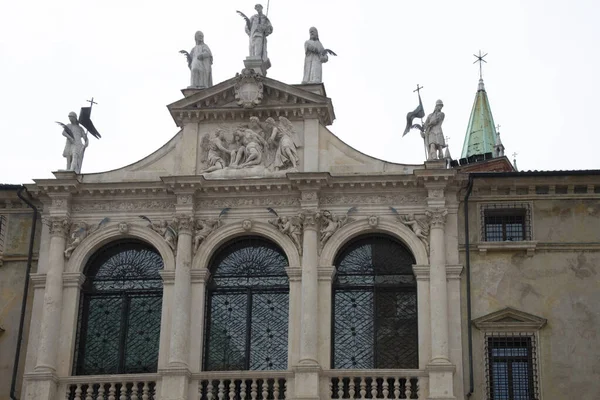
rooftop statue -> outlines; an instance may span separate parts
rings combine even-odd
[[[442,159],[444,158],[443,151],[445,144],[443,132],[441,127],[445,117],[445,114],[440,110],[443,108],[443,104],[442,100],[437,100],[435,105],[434,112],[428,115],[423,128],[422,135],[424,137],[428,154],[428,160]]]
[[[210,49],[204,42],[204,33],[198,30],[195,34],[195,39],[196,45],[189,53],[184,50],[179,51],[186,56],[189,68],[191,72],[190,88],[204,89],[212,86],[212,69],[213,57]]]
[[[246,21],[245,30],[246,33],[249,37],[249,58],[257,58],[270,65],[267,52],[267,36],[273,32],[273,28],[270,21],[267,16],[263,14],[263,8],[261,4],[256,4],[255,6],[256,14],[249,18],[241,12],[237,11]]]
[[[70,112],[68,116],[70,123],[66,124],[60,122],[56,122],[64,128],[62,134],[66,139],[66,141],[62,156],[66,158],[67,162],[66,171],[72,171],[80,175],[85,151],[89,144],[87,133],[83,128],[84,127],[95,137],[98,139],[101,137],[95,128],[90,118],[91,111],[91,107],[82,107],[80,113],[80,120],[75,112]],[[92,97],[92,105],[95,104]]]
[[[334,56],[338,55],[331,50],[325,49],[319,39],[318,31],[314,26],[309,29],[310,38],[305,43],[305,52],[304,73],[302,82],[303,84],[312,83],[322,83],[322,64],[328,62],[328,53]]]

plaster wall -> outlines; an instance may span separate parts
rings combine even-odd
[[[600,201],[593,199],[533,199],[532,204],[532,239],[538,242],[533,255],[527,255],[526,251],[507,248],[482,253],[476,249],[480,233],[477,202],[469,203],[471,253],[472,317],[477,318],[508,307],[547,319],[547,324],[539,331],[538,342],[539,387],[542,399],[574,398],[590,400],[600,398],[600,357],[598,350],[600,323],[600,219]],[[475,397],[483,399],[486,392],[484,333],[473,327],[473,342]],[[466,315],[466,282],[463,276],[463,315]],[[463,321],[463,348],[467,349],[466,335],[467,321]],[[461,206],[461,224],[464,230],[464,217]],[[464,231],[459,233],[464,246]],[[469,365],[465,353],[464,368]],[[460,256],[464,260],[465,252]]]

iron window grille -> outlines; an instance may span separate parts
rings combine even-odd
[[[487,333],[485,339],[487,394],[487,398],[491,400],[538,400],[537,348],[534,333]]]
[[[481,206],[481,236],[484,241],[492,242],[505,241],[526,241],[531,240],[531,218],[530,205],[527,203],[520,203],[516,204],[485,204]]]
[[[332,365],[337,369],[410,368],[418,368],[418,335],[416,282],[411,268],[415,262],[414,257],[406,247],[391,237],[380,235],[371,235],[351,241],[338,255],[335,262],[337,272],[333,287],[332,328]]]
[[[205,370],[212,371],[237,370],[287,370],[288,338],[289,289],[287,274],[288,261],[282,250],[271,242],[258,237],[246,237],[224,245],[216,254],[211,263],[211,278],[208,284],[206,308],[206,330],[204,352],[204,362]]]
[[[106,246],[94,255],[86,267],[86,278],[83,286],[80,304],[74,372],[75,375],[129,374],[157,372],[157,368],[162,301],[162,282],[159,272],[163,267],[162,259],[155,249],[145,243],[134,241],[120,241]]]
[[[6,218],[4,215],[0,215],[0,266],[1,264],[1,258],[4,251],[4,245],[6,233]]]

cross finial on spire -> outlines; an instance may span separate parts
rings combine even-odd
[[[90,109],[92,108],[94,104],[98,104],[99,103],[95,102],[93,97],[92,96],[91,100],[87,100],[85,101],[90,103]]]
[[[484,60],[484,57],[488,55],[488,53],[482,55],[481,50],[479,50],[479,54],[474,54],[474,56],[478,59],[472,63],[476,63],[479,62],[480,78],[481,80],[482,78],[482,63],[486,63],[488,62]]]
[[[417,88],[414,90],[412,91],[414,92],[418,92],[419,96],[420,94],[420,90],[423,89],[423,86],[419,86],[419,84],[417,84]]]
[[[498,124],[496,126],[496,131],[499,132],[501,126],[502,125]]]

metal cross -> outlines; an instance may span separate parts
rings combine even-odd
[[[92,108],[94,104],[98,104],[99,103],[95,102],[93,97],[92,96],[91,100],[87,100],[85,101],[90,103],[90,111],[91,109]]]
[[[475,54],[473,55],[478,59],[472,63],[476,63],[479,62],[480,75],[480,79],[482,79],[482,63],[486,63],[488,62],[484,60],[484,57],[488,55],[488,53],[487,53],[483,55],[481,54],[481,50],[479,50],[479,55]]]
[[[512,155],[515,160],[516,158],[516,157],[518,154],[519,153],[513,152]]]
[[[496,129],[498,132],[500,129],[501,125],[499,124],[497,124]]]
[[[414,92],[418,92],[419,96],[420,94],[420,90],[423,89],[423,86],[419,86],[419,84],[417,84],[417,88],[414,90],[412,91]]]

